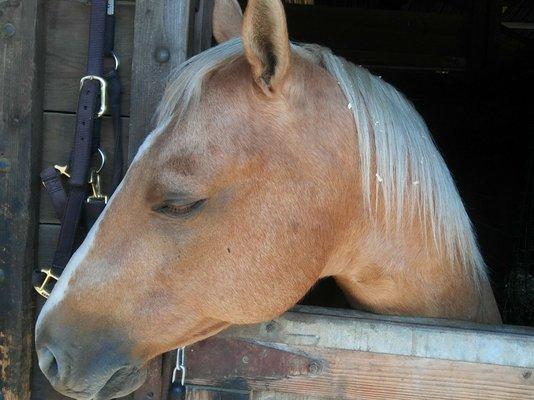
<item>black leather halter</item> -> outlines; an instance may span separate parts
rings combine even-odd
[[[114,27],[115,23],[114,0],[92,0],[90,21],[88,58],[85,76],[81,78],[76,117],[76,125],[74,141],[68,166],[59,166],[49,167],[41,172],[42,182],[50,197],[55,211],[61,222],[61,227],[52,266],[39,271],[34,278],[35,290],[46,299],[49,295],[54,282],[58,279],[80,241],[83,228],[89,230],[107,203],[107,196],[102,193],[99,172],[105,161],[104,153],[100,149],[101,118],[107,110],[106,99],[109,93],[109,104],[113,122],[115,143],[112,190],[116,188],[122,177],[122,166],[123,162],[121,136],[121,85],[118,73],[118,59],[113,51],[114,43]],[[90,167],[95,153],[101,154],[102,166],[98,168]],[[105,59],[110,59],[115,66],[109,68],[105,68]],[[65,188],[62,175],[68,178]],[[88,197],[89,186],[92,191]]]

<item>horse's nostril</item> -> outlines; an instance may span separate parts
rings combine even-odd
[[[39,350],[39,366],[47,378],[52,382],[57,382],[58,378],[59,369],[57,360],[53,353],[46,347]]]

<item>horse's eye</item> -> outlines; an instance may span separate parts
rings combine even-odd
[[[190,203],[184,204],[173,201],[166,201],[158,206],[154,207],[154,211],[163,214],[167,216],[174,217],[186,216],[194,211],[199,209],[205,201],[205,199],[200,200],[196,201]]]

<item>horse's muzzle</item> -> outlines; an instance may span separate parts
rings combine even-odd
[[[36,346],[40,368],[46,377],[57,391],[67,396],[81,400],[105,400],[124,396],[139,388],[146,378],[146,369],[129,358],[124,351],[124,343],[111,339],[109,335],[96,334],[72,337],[68,329],[62,329],[54,329],[54,336],[40,328],[36,333]]]

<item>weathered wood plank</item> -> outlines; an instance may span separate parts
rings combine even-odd
[[[56,224],[40,224],[38,231],[38,249],[37,264],[38,268],[49,266],[53,260],[54,253],[59,233],[60,226]]]
[[[381,316],[354,310],[331,310],[318,307],[298,306],[279,319],[264,324],[235,327],[221,333],[218,337],[231,337],[270,342],[280,342],[289,345],[301,345],[389,354],[492,364],[519,367],[534,368],[534,328],[507,326],[491,326],[480,324],[436,319]]]
[[[39,183],[35,176],[40,156],[40,139],[42,123],[43,70],[41,60],[44,52],[43,33],[43,2],[38,0],[0,2],[0,5],[0,181],[0,398],[4,400],[16,400],[29,399],[32,352],[32,324],[33,320],[31,276],[35,259],[38,212],[37,204]]]
[[[269,391],[253,391],[250,396],[250,400],[327,400],[332,398],[330,397],[319,397],[311,395],[297,395],[293,393],[289,394],[285,393],[280,393]]]
[[[137,0],[135,7],[135,23],[133,64],[131,90],[132,95],[131,106],[130,133],[129,155],[131,160],[136,153],[139,146],[153,127],[152,123],[156,108],[161,99],[168,76],[172,69],[176,67],[186,60],[191,51],[192,22],[194,9],[192,0],[166,0],[162,1],[148,0]]]
[[[186,396],[185,395],[186,400],[249,400],[250,397],[248,393],[243,391],[239,392],[226,390],[200,388],[192,387],[187,387]]]
[[[67,112],[75,112],[77,103],[80,78],[85,74],[88,42],[90,5],[88,1],[64,0],[46,1],[46,60],[45,93],[44,104],[45,110]],[[120,72],[123,83],[124,93],[122,100],[122,111],[125,116],[129,114],[131,65],[132,61],[134,5],[133,1],[121,1],[116,4],[116,21],[115,50],[121,62]]]
[[[214,1],[212,0],[197,0],[195,10],[194,29],[192,43],[192,54],[197,54],[211,47],[212,41],[212,17]]]
[[[65,164],[68,162],[75,130],[75,114],[50,113],[44,113],[43,146],[41,168],[57,164]],[[105,193],[109,193],[112,178],[113,148],[113,130],[111,118],[103,117],[101,139],[102,148],[105,152],[108,158],[107,164],[102,172],[102,180]],[[41,185],[40,210],[40,223],[59,223],[52,206],[48,195]],[[123,118],[123,141],[124,159],[127,159],[128,129],[128,118]]]
[[[487,327],[483,325],[452,322],[445,326],[436,325],[441,321],[416,318],[405,320],[401,318],[374,316],[349,310],[332,312],[317,308],[299,307],[300,312],[289,312],[277,320],[262,324],[232,328],[213,338],[188,348],[185,359],[188,366],[188,384],[257,391],[269,391],[291,395],[349,399],[432,399],[531,399],[534,392],[534,329],[509,327]]]
[[[324,397],[340,399],[497,399],[532,399],[534,388],[531,369],[461,362],[343,350],[316,349],[310,346],[294,346],[293,351],[307,352],[323,360],[325,366],[318,373],[307,376],[292,376],[285,379],[273,380],[268,377],[246,380],[247,387],[254,390],[269,390],[288,394],[307,395],[311,393]],[[201,379],[194,379],[196,384],[209,384]],[[216,385],[224,385],[224,381],[219,381]]]

